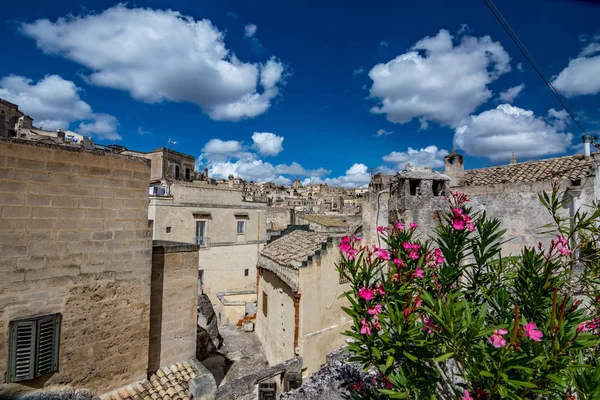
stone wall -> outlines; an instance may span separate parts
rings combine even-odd
[[[294,224],[294,208],[278,207],[268,207],[267,212],[267,223],[270,226],[274,225],[276,226],[280,226],[284,228],[291,224]]]
[[[179,361],[194,358],[196,354],[197,309],[198,287],[197,273],[198,253],[196,245],[168,242],[155,241],[153,247],[150,310],[150,341],[149,348],[148,369],[152,371]]]
[[[339,296],[350,287],[348,283],[340,283],[340,275],[336,268],[341,258],[339,250],[339,238],[335,238],[332,242],[327,242],[327,248],[309,262],[306,267],[300,268],[300,303],[299,340],[298,344],[303,362],[303,373],[304,377],[308,376],[317,371],[326,360],[326,354],[342,347],[346,342],[346,337],[342,333],[349,328],[352,322],[351,318],[342,310],[342,306],[350,307],[348,300]]]
[[[59,371],[18,385],[28,387],[69,386],[88,389],[94,393],[101,393],[145,377],[148,358],[148,338],[150,298],[151,245],[147,227],[147,191],[150,170],[147,161],[104,153],[4,139],[0,142],[0,323],[0,382],[4,382],[8,358],[7,339],[9,320],[53,313],[62,313],[59,365]]]
[[[294,294],[288,286],[273,272],[263,269],[259,282],[257,295],[256,334],[261,342],[269,365],[275,365],[291,359],[295,356],[294,349],[294,335],[295,319]],[[264,294],[266,294],[267,304],[267,316],[263,313]]]

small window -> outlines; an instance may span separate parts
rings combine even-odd
[[[171,233],[171,227],[166,227],[166,233]]]
[[[198,276],[199,284],[202,285],[204,284],[204,270],[202,269],[201,268],[198,272]]]
[[[237,221],[237,234],[240,235],[244,234],[245,232],[245,221]]]
[[[179,178],[180,176],[180,168],[179,166],[175,166],[175,178]]]
[[[61,314],[55,314],[34,318],[17,320],[9,322],[9,358],[7,382],[15,382],[29,380],[58,370],[58,361]]]
[[[190,168],[186,168],[185,171],[185,178],[186,180],[190,180],[191,172]]]
[[[442,180],[435,180],[434,179],[432,189],[433,187],[433,196],[439,196],[443,195],[444,183],[444,181]]]
[[[268,311],[268,297],[266,293],[266,292],[263,291],[262,300],[262,311],[264,316],[267,317]]]
[[[259,400],[275,400],[276,398],[276,388],[277,386],[275,382],[268,382],[266,383],[260,383],[259,386]]]
[[[420,180],[414,179],[410,179],[409,181],[410,195],[413,196],[417,195],[418,188],[420,183]]]
[[[245,277],[249,276],[249,269],[245,269],[244,272],[244,276],[247,276]]]

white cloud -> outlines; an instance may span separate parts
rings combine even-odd
[[[249,24],[244,27],[244,35],[249,38],[253,37],[256,34],[257,30],[257,25],[253,24]]]
[[[353,76],[357,76],[363,73],[364,71],[363,67],[361,66],[358,68],[353,70],[352,73]]]
[[[86,136],[94,136],[101,140],[109,140],[111,141],[122,140],[122,136],[117,133],[118,120],[114,116],[106,114],[94,114],[94,120],[88,123],[84,122],[80,123],[77,132]]]
[[[137,131],[138,133],[138,135],[142,136],[147,135],[151,135],[151,132],[145,130],[140,126],[139,126]]]
[[[383,129],[380,129],[376,132],[375,136],[378,137],[385,136],[389,135],[393,133],[393,131],[387,131]]]
[[[121,140],[122,138],[116,131],[118,123],[115,117],[107,114],[95,114],[89,104],[82,100],[79,95],[81,90],[74,82],[64,79],[57,75],[48,75],[37,82],[22,76],[12,75],[0,79],[0,97],[18,105],[20,110],[34,119],[34,125],[48,130],[67,129],[72,122],[83,121],[79,126],[79,133],[88,136],[92,135],[101,140]]]
[[[226,178],[231,174],[249,181],[270,181],[279,184],[291,184],[291,177],[303,176],[319,178],[332,172],[321,167],[314,170],[306,169],[297,163],[274,165],[261,159],[260,155],[276,155],[283,150],[282,145],[284,138],[271,133],[256,133],[252,135],[253,145],[249,147],[242,142],[233,140],[225,141],[216,138],[208,141],[202,149],[202,153],[198,160],[198,167],[208,167],[210,176],[220,179]]]
[[[437,146],[432,145],[418,150],[408,147],[407,152],[397,152],[395,151],[388,154],[383,157],[383,161],[393,164],[395,166],[395,170],[402,170],[408,162],[411,166],[428,166],[434,168],[442,168],[445,164],[444,156],[448,155],[448,151],[443,149],[438,149]]]
[[[553,108],[548,110],[548,115],[549,123],[553,126],[558,130],[561,131],[565,129],[567,125],[570,120],[570,117],[567,111],[563,109],[563,110],[558,111]]]
[[[93,84],[129,92],[133,98],[150,103],[165,101],[196,103],[213,119],[237,121],[242,119],[255,117],[266,112],[284,83],[283,64],[273,57],[264,64],[243,62],[225,47],[224,36],[208,19],[198,20],[171,10],[155,10],[147,8],[128,8],[122,3],[99,13],[59,18],[55,23],[45,18],[22,26],[23,33],[36,41],[38,47],[46,53],[61,55],[90,69],[86,79]],[[269,75],[271,79],[263,79],[264,74]]]
[[[563,69],[553,81],[552,85],[566,97],[573,97],[581,95],[593,95],[600,92],[600,74],[598,74],[600,67],[600,50],[600,35],[590,38],[588,43],[582,50],[578,57],[570,61],[567,67]]]
[[[522,84],[512,87],[504,91],[499,94],[499,101],[503,102],[504,103],[512,103],[514,99],[518,96],[523,89],[524,89],[525,85],[523,82]]]
[[[252,137],[254,143],[254,147],[258,150],[260,154],[270,156],[277,156],[283,149],[282,144],[284,139],[282,136],[278,136],[272,133],[265,132],[263,133],[255,132]]]
[[[371,175],[368,170],[367,166],[361,163],[355,163],[346,171],[344,175],[334,178],[328,178],[324,179],[316,178],[307,178],[301,182],[305,185],[312,183],[324,183],[329,185],[346,187],[347,188],[353,188],[362,187],[368,185],[371,179]]]
[[[503,74],[510,71],[510,57],[499,42],[495,42],[488,36],[480,37],[462,36],[459,43],[454,44],[453,38],[447,30],[440,30],[436,36],[422,38],[407,52],[386,63],[376,65],[370,70],[369,75],[373,82],[370,92],[371,97],[378,99],[379,104],[370,110],[375,114],[385,114],[389,122],[406,123],[415,118],[421,118],[422,122],[432,121],[444,125],[457,126],[468,117],[471,112],[491,98],[492,92],[487,86]]]
[[[571,144],[573,137],[572,133],[561,133],[557,127],[541,118],[534,115],[533,111],[523,109],[506,104],[501,104],[497,108],[485,111],[477,115],[472,115],[466,125],[459,127],[455,130],[454,145],[464,150],[468,155],[486,157],[493,161],[509,160],[513,152],[517,158],[526,159],[565,152]]]
[[[378,44],[382,47],[388,47],[389,45],[390,44],[386,41],[382,41]]]
[[[524,72],[524,68],[522,63],[520,61],[517,65],[517,70],[520,72]]]

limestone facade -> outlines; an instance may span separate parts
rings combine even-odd
[[[259,272],[257,288],[257,305],[256,332],[261,342],[270,366],[298,356],[303,358],[303,379],[317,371],[325,361],[326,354],[345,345],[345,337],[342,333],[349,328],[352,321],[340,307],[348,305],[348,300],[338,297],[345,291],[349,289],[348,284],[341,282],[339,273],[336,269],[336,264],[340,261],[339,238],[333,238],[324,233],[296,230],[268,244],[262,252],[258,262]]]
[[[198,274],[202,291],[208,295],[214,305],[218,304],[217,292],[254,289],[256,280],[256,265],[259,253],[267,240],[267,220],[266,203],[244,201],[242,191],[210,185],[184,182],[174,182],[170,184],[169,195],[161,196],[150,196],[149,217],[153,232],[153,238],[157,240],[169,240],[197,244],[201,247],[199,251]]]
[[[150,315],[151,247],[148,231],[147,186],[151,170],[147,161],[98,151],[85,151],[71,147],[38,144],[14,139],[0,139],[0,303],[0,381],[5,384],[8,357],[7,336],[10,321],[54,313],[62,314],[58,371],[18,384],[0,385],[1,391],[10,386],[42,388],[50,386],[68,386],[88,389],[97,394],[144,377],[147,371]]]

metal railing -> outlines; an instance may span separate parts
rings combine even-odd
[[[208,237],[196,236],[198,237],[194,237],[193,240],[195,244],[200,246],[201,247],[209,247],[209,239]]]

